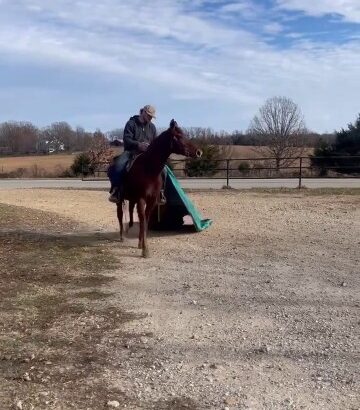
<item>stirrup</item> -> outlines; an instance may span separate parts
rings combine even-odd
[[[163,190],[161,190],[160,193],[160,204],[166,204],[167,201]]]

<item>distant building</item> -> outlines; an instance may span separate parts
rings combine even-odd
[[[110,142],[110,147],[119,147],[123,146],[123,140],[121,139],[116,139]]]
[[[52,153],[65,151],[65,145],[61,142],[57,140],[50,141],[50,140],[43,139],[38,142],[37,147],[38,152],[41,152],[45,154],[48,153]]]

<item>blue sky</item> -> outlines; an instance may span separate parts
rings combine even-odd
[[[210,127],[217,131],[246,130],[251,120],[266,99],[275,96],[285,96],[297,103],[302,111],[308,128],[318,132],[331,132],[353,122],[360,110],[360,0],[154,0],[147,2],[136,0],[0,0],[0,122],[9,120],[30,121],[41,127],[56,121],[66,121],[73,126],[82,126],[89,131],[99,128],[105,131],[124,126],[127,119],[147,103],[157,106],[158,116],[155,124],[162,128],[174,117],[182,126]]]

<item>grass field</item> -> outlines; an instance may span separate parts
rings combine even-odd
[[[54,155],[23,156],[15,157],[0,157],[0,174],[7,174],[17,172],[22,176],[54,176],[60,174],[70,167],[74,160],[75,155],[71,154],[58,154]]]
[[[50,177],[61,176],[72,164],[77,153],[73,154],[61,154],[41,155],[27,156],[5,157],[0,157],[0,176],[19,177]],[[253,146],[222,146],[224,152],[224,156],[228,158],[241,159],[253,159],[263,157],[260,153],[256,152]],[[305,155],[310,155],[314,150],[310,148],[306,150]],[[174,156],[174,159],[181,159],[184,157],[178,156]]]

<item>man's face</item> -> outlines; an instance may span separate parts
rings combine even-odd
[[[146,112],[144,109],[141,114],[143,122],[143,123],[147,124],[147,123],[151,122],[151,121],[153,117],[147,113]]]

